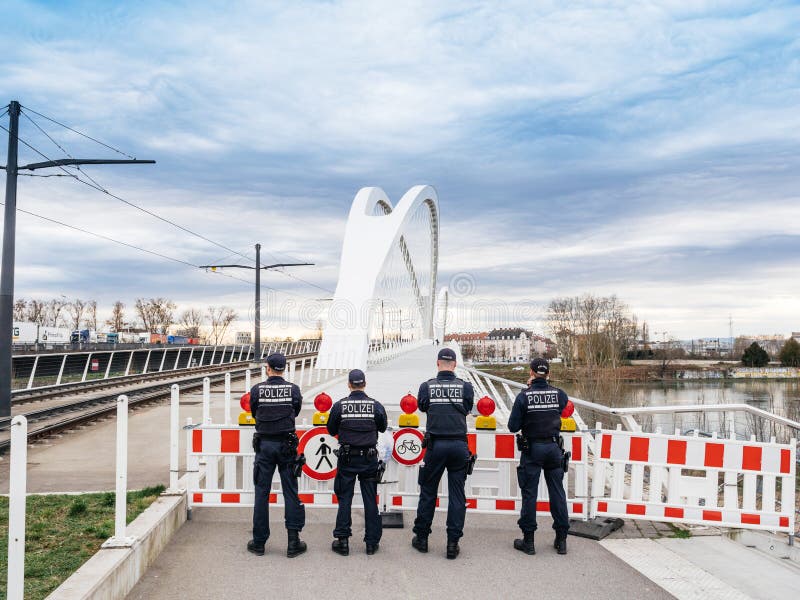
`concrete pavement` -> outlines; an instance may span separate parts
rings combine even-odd
[[[251,532],[251,510],[245,509],[195,508],[192,521],[185,523],[127,598],[134,600],[160,600],[234,598],[241,600],[270,597],[283,599],[318,598],[342,599],[447,598],[471,599],[557,597],[561,599],[673,598],[669,594],[595,542],[570,536],[568,556],[558,556],[552,546],[554,536],[549,519],[540,519],[536,556],[527,556],[513,549],[511,543],[519,533],[514,516],[468,515],[461,555],[452,562],[445,558],[444,514],[437,513],[428,554],[420,554],[410,546],[414,513],[405,513],[406,528],[385,530],[379,552],[372,557],[364,554],[362,511],[354,511],[354,534],[349,558],[338,556],[330,550],[335,509],[307,509],[307,525],[301,537],[310,545],[307,554],[290,560],[285,555],[286,537],[280,508],[271,510],[272,537],[267,544],[267,555],[258,558],[244,549]]]

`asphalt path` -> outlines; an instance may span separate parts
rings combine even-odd
[[[420,554],[410,546],[414,513],[405,513],[405,529],[386,529],[377,555],[365,555],[362,511],[354,510],[350,557],[341,557],[330,550],[335,509],[307,509],[307,524],[301,536],[310,546],[305,555],[291,559],[286,557],[286,538],[281,508],[273,508],[270,515],[272,534],[265,557],[257,557],[247,552],[245,546],[251,535],[251,510],[243,508],[195,508],[192,520],[184,524],[127,598],[162,600],[228,598],[246,599],[280,598],[284,600],[306,598],[357,599],[432,598],[472,599],[509,598],[590,598],[594,599],[645,598],[649,600],[674,597],[594,541],[569,536],[569,555],[559,556],[552,546],[554,535],[549,519],[540,519],[540,529],[536,539],[537,554],[531,557],[513,549],[512,540],[519,535],[515,517],[468,514],[460,556],[455,560],[445,559],[444,513],[437,513],[428,554]]]

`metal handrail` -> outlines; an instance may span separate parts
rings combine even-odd
[[[671,405],[616,408],[577,398],[569,397],[576,406],[593,410],[605,414],[623,417],[642,414],[666,414],[696,412],[745,412],[787,426],[800,432],[800,422],[745,404],[704,404],[682,405]],[[502,383],[517,389],[526,389],[525,385],[518,382],[487,373],[471,367],[463,367],[474,375]]]

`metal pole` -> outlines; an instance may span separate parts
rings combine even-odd
[[[13,312],[15,245],[16,206],[18,159],[18,132],[20,108],[19,102],[13,100],[9,105],[9,115],[10,119],[6,173],[6,184],[2,257],[2,272],[0,276],[0,344],[0,417],[11,417],[12,361],[12,344]]]
[[[231,372],[226,372],[224,379],[224,424],[229,426],[231,419]]]
[[[10,457],[11,461],[10,470],[8,540],[8,569],[7,580],[8,584],[7,595],[8,600],[22,600],[24,588],[25,534],[27,447],[27,421],[24,416],[18,415],[11,421]]]
[[[203,425],[211,423],[210,405],[210,378],[204,376],[203,381],[203,390],[202,397],[203,405],[203,412],[202,423]]]
[[[180,429],[179,418],[179,404],[180,400],[179,393],[179,386],[174,383],[171,387],[170,422],[170,490],[174,491],[178,488],[179,468],[179,442]]]
[[[256,361],[261,361],[261,315],[260,292],[260,272],[261,268],[260,261],[260,254],[261,246],[258,242],[255,246],[256,252],[255,286],[255,330],[254,334],[255,338],[255,351]]]
[[[127,497],[127,445],[128,423],[128,397],[124,395],[119,395],[117,402],[116,463],[116,491],[115,514],[115,532],[114,536],[119,543],[125,539]]]

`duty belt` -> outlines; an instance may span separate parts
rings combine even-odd
[[[350,456],[371,456],[369,455],[377,456],[377,451],[375,447],[357,448],[351,447],[349,452]]]
[[[559,435],[554,436],[540,437],[528,437],[529,442],[536,443],[546,443],[550,442],[555,443],[559,443]]]
[[[467,438],[466,434],[440,434],[430,433],[431,440],[455,440],[467,442]]]
[[[292,432],[284,432],[286,433],[270,434],[257,433],[258,439],[263,441],[278,442],[283,442],[287,440],[288,436],[290,436]]]

